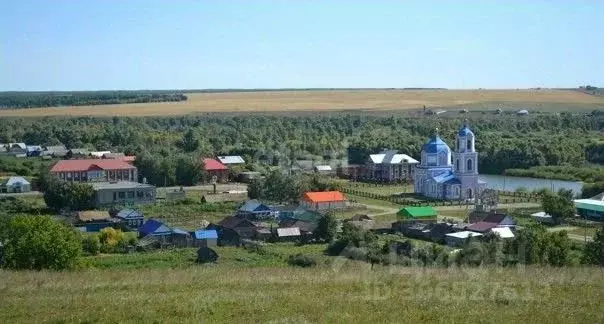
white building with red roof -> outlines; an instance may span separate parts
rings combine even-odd
[[[86,159],[84,160],[62,160],[58,162],[50,169],[50,173],[63,180],[79,182],[101,182],[124,181],[130,181],[137,182],[138,176],[136,167],[124,161],[111,159]]]

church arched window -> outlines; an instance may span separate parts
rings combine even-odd
[[[459,164],[459,159],[456,159],[456,171],[460,171],[460,165],[459,167],[460,162]]]
[[[467,142],[466,150],[467,148],[467,150],[471,150],[472,148],[471,139],[468,139]]]
[[[473,161],[472,159],[468,159],[467,162],[467,171],[472,171],[473,169]]]
[[[456,147],[458,150],[461,149],[461,141],[458,137],[456,144],[457,147]]]

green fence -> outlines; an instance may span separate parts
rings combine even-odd
[[[442,200],[418,201],[406,199],[408,198],[392,195],[387,195],[374,193],[348,187],[344,187],[343,192],[353,195],[373,199],[387,201],[396,204],[407,206],[451,206],[474,205],[473,202]],[[498,191],[499,196],[499,204],[519,203],[540,202],[540,198],[536,195],[528,193],[522,193]]]

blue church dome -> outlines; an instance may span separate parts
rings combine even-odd
[[[422,150],[423,151],[429,154],[431,154],[443,152],[450,152],[450,149],[448,145],[437,135],[432,135],[429,140],[423,145]]]
[[[471,134],[471,135],[475,135],[474,134],[468,126],[467,121],[468,120],[465,120],[463,125],[461,129],[458,131],[458,135],[461,136],[467,136]]]

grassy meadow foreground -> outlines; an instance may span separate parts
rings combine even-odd
[[[197,266],[175,269],[113,270],[87,270],[71,272],[16,272],[0,271],[0,323],[44,322],[257,322],[263,321],[290,322],[454,322],[599,323],[603,321],[604,276],[602,270],[593,268],[457,269],[385,268],[349,262],[343,266],[323,265],[313,268],[263,267],[226,268],[219,265]]]
[[[577,91],[545,89],[538,90],[376,90],[311,90],[196,93],[185,93],[189,100],[177,102],[138,103],[95,106],[78,106],[0,110],[0,117],[17,116],[29,117],[46,116],[150,116],[181,115],[206,112],[268,112],[291,111],[384,110],[403,110],[418,109],[424,107],[451,107],[494,110],[498,108],[513,110],[518,109],[530,109],[554,111],[565,111],[577,109],[589,110],[601,107],[604,103],[604,97],[591,95]]]

